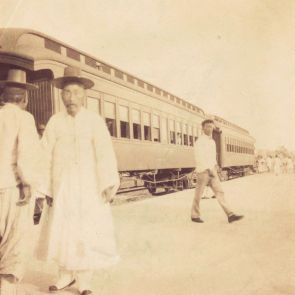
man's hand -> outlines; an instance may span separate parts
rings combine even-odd
[[[46,201],[48,206],[51,207],[52,207],[53,203],[53,198],[52,198],[48,196],[46,196]]]
[[[31,196],[31,190],[30,186],[26,185],[19,185],[19,201],[15,204],[18,206],[24,206],[28,204],[30,200]]]
[[[112,203],[113,201],[113,197],[115,196],[112,196],[112,191],[113,187],[113,186],[106,189],[102,192],[102,199],[103,199],[105,203]]]

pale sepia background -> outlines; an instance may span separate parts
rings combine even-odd
[[[207,113],[216,114],[249,130],[256,140],[256,148],[274,149],[283,145],[290,150],[295,150],[295,137],[294,133],[295,111],[295,0],[226,0],[220,1],[206,0],[164,0],[160,1],[140,0],[112,0],[108,1],[94,0],[1,0],[0,5],[0,27],[21,27],[34,29],[47,34],[110,63],[165,89],[203,108]]]

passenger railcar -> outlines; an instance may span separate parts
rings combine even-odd
[[[87,108],[99,113],[105,120],[111,135],[118,161],[119,172],[122,178],[126,177],[138,180],[148,188],[150,192],[154,193],[158,187],[180,189],[192,186],[194,182],[194,173],[193,144],[201,132],[201,123],[207,116],[202,109],[148,82],[138,78],[122,70],[68,45],[36,31],[21,29],[0,29],[0,80],[5,79],[9,68],[18,67],[27,71],[29,81],[39,86],[38,90],[30,93],[28,109],[35,117],[37,127],[41,124],[45,125],[52,114],[63,109],[60,93],[52,84],[53,79],[63,75],[63,71],[66,66],[76,66],[81,68],[84,75],[95,82],[95,86],[88,91],[88,96],[84,104]],[[251,143],[250,136],[240,129],[227,126],[216,117],[215,120],[222,133],[216,131],[217,146],[221,148],[219,153],[220,163],[224,171],[230,171],[235,165],[242,166],[250,166],[249,161],[243,162],[241,157],[237,160],[238,149],[232,148],[236,139],[249,137]],[[229,143],[230,150],[227,149]]]
[[[251,136],[247,130],[217,116],[211,116],[215,123],[216,129],[213,134],[213,137],[216,143],[217,147],[217,161],[219,166],[221,170],[220,175],[222,179],[226,180],[231,177],[239,175],[242,176],[249,173],[255,169],[253,169],[254,163],[255,139]]]

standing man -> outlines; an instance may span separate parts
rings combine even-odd
[[[240,220],[244,216],[234,214],[228,205],[224,197],[224,194],[219,177],[217,173],[216,150],[216,146],[215,142],[212,137],[212,134],[215,126],[213,120],[207,119],[202,122],[202,127],[203,133],[197,140],[194,147],[195,159],[196,163],[197,179],[197,184],[195,194],[191,211],[191,220],[194,222],[201,223],[205,222],[200,218],[200,200],[205,188],[207,185],[211,187],[218,201],[228,218],[229,223]]]
[[[86,109],[82,106],[86,98],[86,89],[93,87],[94,83],[90,80],[81,76],[80,69],[71,67],[66,67],[63,76],[52,81],[57,88],[62,89],[61,95],[66,111],[53,115],[46,126],[42,141],[45,152],[47,183],[41,190],[44,195],[50,196],[48,215],[48,220],[41,220],[43,227],[40,238],[39,259],[53,260],[59,265],[59,277],[55,284],[49,287],[50,292],[58,291],[70,286],[77,281],[79,290],[81,295],[92,294],[91,282],[93,271],[116,263],[118,259],[113,231],[112,218],[109,204],[118,189],[119,181],[116,160],[109,132],[103,119],[97,114]]]
[[[0,110],[0,221],[0,295],[12,295],[16,294],[17,283],[21,280],[24,274],[25,259],[28,253],[29,243],[28,239],[30,226],[32,219],[29,203],[31,195],[31,185],[36,184],[37,178],[38,149],[39,147],[38,137],[33,116],[24,110],[28,102],[27,93],[27,89],[36,89],[37,87],[26,82],[26,72],[19,69],[10,69],[8,73],[8,79],[5,81],[0,81],[0,87],[4,87],[2,96],[4,105]]]

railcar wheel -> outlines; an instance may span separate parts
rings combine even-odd
[[[184,189],[188,189],[189,187],[189,181],[187,177],[183,180],[183,187]]]
[[[154,195],[156,192],[156,188],[152,187],[149,187],[148,190],[150,194]]]

